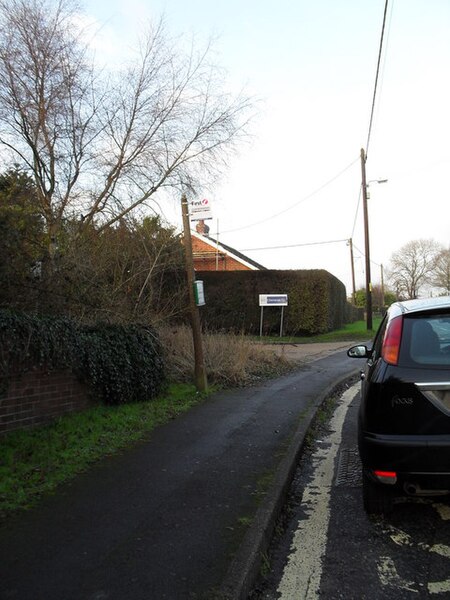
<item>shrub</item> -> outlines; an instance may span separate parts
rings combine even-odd
[[[120,404],[134,401],[145,400],[157,396],[160,391],[164,380],[164,365],[161,345],[157,334],[151,328],[133,325],[124,325],[103,324],[93,327],[85,328],[80,335],[83,342],[83,362],[77,369],[82,379],[87,375],[89,384],[102,396],[104,402],[108,404]]]

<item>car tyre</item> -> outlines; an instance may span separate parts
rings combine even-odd
[[[389,514],[393,509],[393,496],[392,491],[381,484],[376,483],[365,473],[363,473],[363,502],[364,510],[369,514]]]

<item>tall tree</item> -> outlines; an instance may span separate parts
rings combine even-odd
[[[433,285],[439,289],[446,295],[450,295],[450,246],[449,248],[441,250],[437,256],[435,266],[433,281]]]
[[[164,187],[194,187],[206,178],[212,178],[225,163],[228,154],[245,131],[251,102],[244,96],[233,97],[225,92],[221,71],[209,63],[209,48],[198,52],[194,47],[186,56],[167,36],[162,23],[148,28],[137,55],[123,71],[112,73],[98,72],[91,60],[85,34],[78,25],[77,6],[70,0],[0,0],[0,150],[7,159],[17,162],[33,176],[38,196],[38,202],[48,230],[50,259],[54,255],[64,219],[78,215],[80,229],[94,223],[106,229],[136,208],[148,202]]]
[[[388,272],[388,278],[392,288],[396,290],[398,297],[405,299],[414,299],[419,297],[419,292],[427,285],[432,287],[437,255],[442,247],[432,239],[420,239],[409,242],[392,255]]]

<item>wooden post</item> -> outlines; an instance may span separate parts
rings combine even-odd
[[[373,327],[372,322],[372,285],[371,280],[370,257],[369,231],[368,218],[367,193],[366,171],[365,168],[366,158],[364,149],[361,149],[361,161],[362,183],[362,196],[363,200],[364,222],[365,246],[365,258],[366,292],[366,316],[367,330],[372,330]]]
[[[196,389],[202,392],[207,392],[207,382],[206,371],[204,361],[202,341],[200,319],[198,307],[196,306],[194,294],[194,282],[195,278],[192,249],[192,242],[190,229],[188,205],[186,195],[183,194],[181,200],[183,224],[185,256],[190,308],[191,321],[194,349],[194,358],[195,362],[194,369],[194,374]]]
[[[351,262],[352,284],[352,297],[353,305],[356,305],[356,292],[355,275],[354,262],[353,243],[352,238],[349,239],[350,253]]]

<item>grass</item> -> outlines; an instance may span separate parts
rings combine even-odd
[[[312,343],[329,342],[352,341],[362,341],[372,339],[381,321],[381,317],[374,317],[373,322],[373,329],[368,331],[366,325],[366,321],[358,321],[350,324],[346,324],[343,328],[330,332],[313,336],[278,337],[272,336],[263,337],[262,340],[265,343],[269,342],[276,343]]]
[[[44,494],[51,492],[60,484],[69,480],[104,456],[112,454],[138,440],[158,426],[185,412],[205,398],[191,385],[181,384],[170,387],[167,393],[152,401],[114,407],[100,406],[78,413],[62,417],[50,425],[34,429],[13,432],[0,438],[0,517],[4,517],[10,512],[30,507]]]

